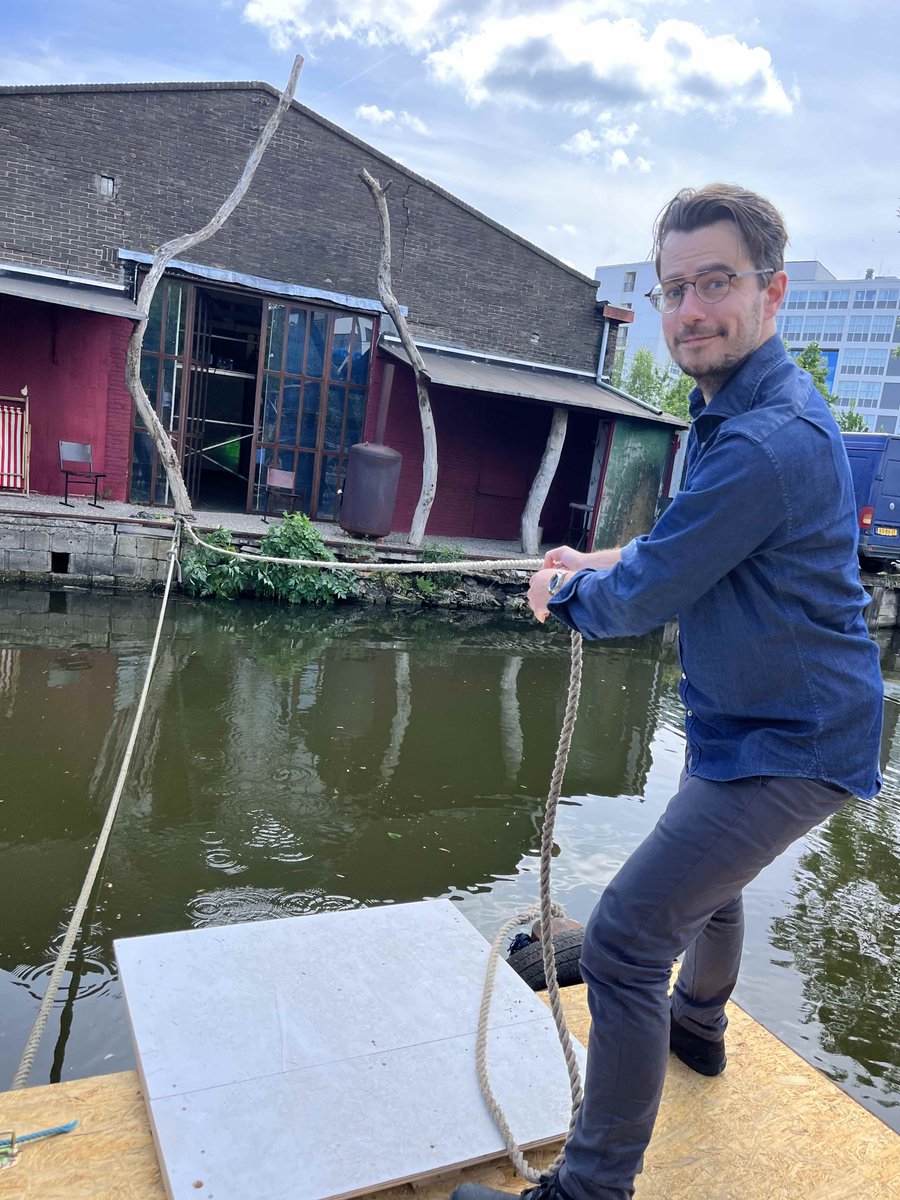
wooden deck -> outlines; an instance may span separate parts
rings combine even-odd
[[[735,1006],[731,1006],[728,1038],[729,1066],[718,1079],[702,1079],[672,1058],[657,1127],[636,1192],[636,1200],[895,1200],[900,1194],[900,1138]],[[79,1119],[79,1127],[71,1134],[24,1146],[14,1167],[0,1171],[0,1197],[21,1200],[164,1200],[165,1194],[136,1073],[127,1072],[0,1095],[0,1128],[26,1133]],[[517,1193],[525,1185],[504,1161],[379,1192],[381,1200],[444,1200],[461,1178],[476,1179]],[[585,1042],[589,1022],[583,986],[562,992],[572,1033]],[[325,1148],[328,1153],[339,1152],[340,1132],[335,1130],[335,1146]],[[209,1195],[198,1179],[197,1200]],[[298,1181],[297,1200],[303,1197],[302,1181]]]

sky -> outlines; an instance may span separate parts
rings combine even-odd
[[[27,84],[258,79],[283,88],[296,52],[305,58],[296,99],[589,276],[598,265],[640,260],[649,256],[653,218],[678,189],[715,180],[736,182],[767,195],[784,213],[791,238],[787,258],[818,259],[838,277],[859,277],[867,268],[900,276],[900,90],[896,65],[900,36],[900,6],[893,0],[670,0],[170,0],[0,0],[0,84]]]

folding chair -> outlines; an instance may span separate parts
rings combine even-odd
[[[270,467],[267,471],[265,487],[266,500],[262,519],[264,523],[268,523],[268,516],[271,512],[273,498],[291,502],[288,511],[293,514],[298,497],[295,491],[295,472]]]
[[[68,500],[70,481],[93,483],[94,493],[92,505],[98,508],[98,486],[99,480],[106,477],[106,472],[94,472],[92,462],[92,447],[90,443],[77,443],[59,440],[60,468],[65,477],[65,498],[61,503],[69,507]]]

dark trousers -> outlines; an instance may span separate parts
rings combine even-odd
[[[585,1097],[560,1170],[560,1183],[573,1200],[628,1200],[656,1119],[669,1053],[669,1009],[692,1032],[712,1040],[722,1036],[726,1023],[724,1008],[737,980],[743,937],[742,889],[789,845],[841,807],[850,796],[845,790],[809,779],[762,777],[720,782],[685,776],[655,828],[607,886],[586,927],[581,962],[592,1020],[584,1085]],[[668,993],[673,962],[684,951],[685,959],[671,1000]]]

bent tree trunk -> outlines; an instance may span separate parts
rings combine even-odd
[[[522,517],[521,526],[521,541],[523,552],[533,557],[539,553],[539,518],[557,470],[567,430],[568,410],[562,407],[555,407],[548,437],[540,465],[532,484]]]
[[[384,187],[364,168],[360,176],[372,194],[382,224],[382,241],[378,272],[378,290],[381,301],[396,325],[401,342],[414,370],[423,440],[423,468],[421,492],[414,514],[407,544],[417,547],[421,546],[430,512],[436,492],[438,466],[436,434],[428,389],[431,381],[392,288],[391,273],[391,241],[390,220],[385,195],[388,185]]]
[[[191,504],[174,447],[143,387],[140,376],[141,354],[152,300],[159,282],[170,261],[179,254],[208,239],[220,230],[246,193],[262,158],[292,100],[303,62],[302,55],[295,58],[288,82],[274,111],[262,131],[233,190],[208,223],[196,232],[185,234],[166,242],[155,251],[151,266],[138,293],[137,306],[146,315],[135,325],[126,352],[126,382],[136,408],[151,435],[165,471],[174,502],[176,516],[193,518]]]

